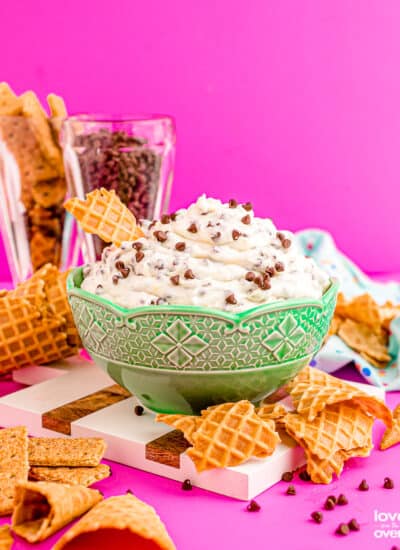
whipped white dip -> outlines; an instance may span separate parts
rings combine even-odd
[[[203,195],[192,205],[156,222],[143,221],[142,226],[145,236],[134,242],[125,242],[119,247],[111,246],[105,249],[101,261],[84,267],[84,280],[81,287],[126,308],[148,305],[173,304],[206,306],[228,311],[242,311],[268,302],[292,298],[320,298],[330,283],[328,275],[319,268],[312,259],[304,257],[295,245],[292,232],[277,230],[271,219],[262,219],[254,216],[251,204],[238,204],[235,200],[223,205],[220,201]]]

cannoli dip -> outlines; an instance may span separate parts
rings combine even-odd
[[[82,288],[125,308],[133,308],[138,306],[171,304],[204,306],[232,312],[243,311],[269,302],[298,298],[320,299],[330,283],[328,275],[318,267],[312,259],[304,257],[294,243],[293,234],[288,231],[278,231],[272,220],[255,217],[251,203],[240,204],[233,200],[226,204],[203,195],[193,204],[170,215],[165,215],[158,221],[141,221],[141,227],[145,236],[136,241],[122,243],[121,247],[111,246],[103,250],[101,261],[84,266]]]

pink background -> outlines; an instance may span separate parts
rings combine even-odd
[[[294,229],[317,225],[333,232],[340,246],[367,271],[400,271],[400,255],[397,251],[400,218],[398,208],[400,177],[400,32],[400,3],[396,0],[310,1],[234,0],[152,0],[77,1],[23,0],[3,6],[0,21],[0,80],[7,80],[19,93],[31,87],[43,98],[50,90],[64,95],[71,111],[155,111],[175,114],[178,130],[178,152],[173,207],[189,203],[202,191],[220,197],[254,201],[257,213],[273,217],[280,227]],[[0,248],[0,278],[7,273]]]

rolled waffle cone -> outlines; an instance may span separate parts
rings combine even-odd
[[[272,454],[279,441],[279,436],[274,430],[271,424],[263,421],[255,414],[254,406],[249,401],[240,401],[236,403],[225,403],[202,412],[203,421],[192,436],[194,446],[187,451],[187,455],[192,459],[199,472],[207,469],[239,465],[252,456],[260,458],[264,458]]]
[[[47,235],[38,228],[35,232],[34,232],[30,241],[30,249],[32,266],[35,271],[37,270],[47,263],[51,263],[57,266],[60,264],[61,252],[61,245],[57,237]]]
[[[185,438],[189,443],[193,444],[193,435],[200,425],[202,421],[202,417],[194,416],[175,414],[177,415],[169,414],[158,414],[155,420],[158,422],[162,422],[173,427],[178,430],[182,431]]]
[[[307,470],[314,482],[319,483],[329,483],[332,479],[332,473],[340,474],[342,470],[344,461],[351,456],[368,456],[372,448],[372,428],[374,419],[368,415],[359,407],[349,401],[326,406],[316,418],[311,421],[299,413],[290,413],[286,415],[283,421],[285,428],[290,436],[294,438],[305,450],[307,459]]]
[[[15,506],[12,518],[12,528],[14,532],[29,542],[34,543],[44,540],[76,518],[83,514],[99,502],[103,497],[99,491],[77,485],[73,486],[65,484],[46,482],[27,482],[17,484],[15,495]]]
[[[9,524],[5,524],[0,527],[0,550],[9,550],[12,548],[13,544],[13,538],[11,534]]]
[[[113,243],[118,246],[124,241],[133,241],[144,235],[141,230],[136,224],[136,219],[130,211],[120,200],[113,190],[111,191],[101,188],[87,194],[86,200],[81,200],[75,197],[66,201],[64,205],[66,210],[72,214],[85,232],[97,235],[104,241],[108,243]]]
[[[34,364],[44,364],[71,355],[71,350],[68,346],[62,318],[57,317],[49,318],[43,318],[37,308],[29,303],[25,298],[7,296],[0,298],[0,372],[3,373],[18,367],[27,366]]]
[[[290,394],[297,412],[312,420],[323,410],[325,406],[350,400],[361,407],[365,412],[382,420],[389,428],[392,424],[392,417],[391,412],[382,401],[374,397],[368,395],[349,384],[319,370],[311,367],[306,367],[295,378],[291,384]]]
[[[64,318],[66,323],[66,331],[68,344],[77,351],[78,349],[82,347],[82,343],[74,321],[71,308],[68,301],[66,289],[66,282],[69,272],[63,272],[61,273],[57,271],[57,275],[53,278],[51,283],[46,288],[47,299],[56,313]]]
[[[168,534],[164,525],[154,509],[131,494],[127,494],[123,496],[117,496],[106,499],[98,504],[69,530],[63,536],[55,545],[53,550],[61,550],[69,547],[69,543],[73,541],[79,541],[83,547],[91,548],[96,546],[96,542],[103,541],[105,547],[107,543],[113,543],[116,548],[151,548],[155,550],[175,550],[175,546]]]

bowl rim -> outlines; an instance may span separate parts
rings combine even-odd
[[[82,274],[83,266],[79,266],[71,270],[67,278],[67,291],[68,297],[75,296],[79,297],[85,300],[100,304],[117,313],[125,317],[129,317],[146,313],[153,314],[157,313],[184,314],[194,314],[211,316],[223,318],[229,321],[238,323],[249,317],[263,313],[267,313],[282,310],[310,306],[317,307],[322,310],[331,299],[337,294],[339,287],[339,281],[334,278],[330,278],[330,284],[320,299],[314,299],[300,298],[284,300],[279,300],[260,305],[237,313],[226,312],[215,308],[192,305],[148,305],[131,308],[125,308],[112,302],[107,299],[80,288],[83,278]]]

